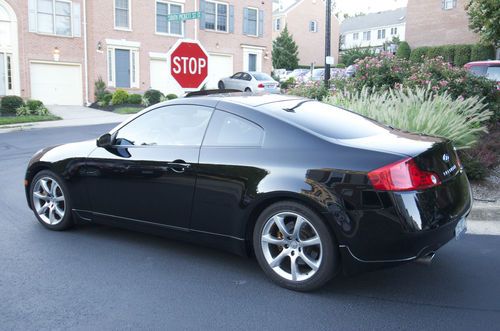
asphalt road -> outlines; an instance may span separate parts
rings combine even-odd
[[[288,330],[431,329],[498,330],[500,323],[500,236],[465,235],[462,240],[451,242],[439,251],[432,265],[411,264],[349,278],[339,277],[322,290],[311,294],[297,293],[277,287],[266,279],[255,261],[219,251],[172,241],[152,236],[95,225],[83,225],[66,232],[51,232],[40,226],[26,205],[22,183],[26,164],[33,153],[45,146],[97,137],[113,125],[46,129],[0,134],[0,330],[80,329],[84,330],[103,329],[197,329]]]

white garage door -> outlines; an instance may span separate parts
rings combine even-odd
[[[181,89],[169,73],[166,59],[150,59],[150,78],[151,88],[155,89],[160,91],[166,95],[171,93],[180,96],[184,94],[183,90]]]
[[[218,83],[220,79],[226,77],[230,76],[234,74],[233,69],[233,55],[210,54],[209,63],[209,78],[207,84],[207,89],[214,89],[218,88]]]
[[[81,67],[77,65],[55,64],[39,63],[30,63],[31,98],[39,100],[48,105],[83,105],[83,100],[82,95],[83,95]]]

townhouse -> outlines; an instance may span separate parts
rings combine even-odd
[[[409,44],[412,48],[424,46],[436,46],[454,44],[473,44],[479,42],[479,36],[470,30],[468,26],[468,16],[465,7],[467,0],[408,0],[407,9],[407,25],[406,38]]]
[[[325,41],[326,1],[322,0],[274,0],[273,23],[273,30],[272,37],[274,41],[281,33],[286,25],[298,47],[299,55],[299,65],[306,66],[323,66],[325,63],[325,53],[324,49]],[[339,44],[340,24],[336,16],[332,14],[331,27],[331,54],[334,59],[334,64],[338,64],[339,54],[338,56]]]
[[[248,70],[271,72],[272,26],[272,0],[241,0],[235,1],[213,0],[0,0],[0,81],[0,95],[20,95],[26,98],[39,99],[49,104],[80,105],[94,101],[94,82],[101,77],[110,89],[122,88],[132,93],[141,93],[152,87],[166,93],[183,93],[167,72],[167,52],[178,39],[198,39],[210,55],[208,88],[216,88],[218,80],[237,71]],[[197,19],[181,21],[169,20],[171,13],[201,12]]]
[[[406,8],[399,8],[393,10],[367,14],[359,16],[348,18],[343,21],[341,25],[341,38],[340,49],[345,50],[355,48],[370,48],[376,51],[384,50],[384,45],[391,42],[393,38],[397,38],[401,41],[405,41],[406,23]]]

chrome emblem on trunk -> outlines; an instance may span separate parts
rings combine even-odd
[[[449,154],[445,153],[444,155],[443,153],[442,160],[445,162],[449,162],[450,158]]]

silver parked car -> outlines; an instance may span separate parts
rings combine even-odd
[[[233,89],[248,92],[261,92],[280,93],[279,83],[270,76],[264,73],[258,72],[239,72],[230,77],[224,78],[219,81],[218,85],[219,89]]]

